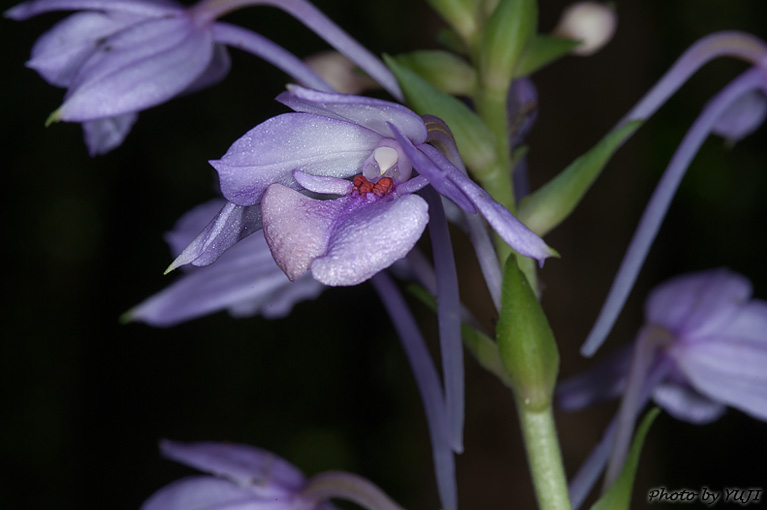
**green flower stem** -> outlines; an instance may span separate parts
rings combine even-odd
[[[539,510],[571,510],[567,484],[561,457],[559,444],[553,418],[551,404],[540,411],[533,411],[526,407],[523,402],[518,402],[517,407],[528,458],[531,474],[535,488]]]
[[[477,111],[480,117],[494,134],[496,161],[477,171],[476,176],[484,188],[500,203],[515,214],[516,208],[511,177],[512,171],[509,141],[509,129],[507,115],[507,91],[492,91],[481,86],[474,98]]]

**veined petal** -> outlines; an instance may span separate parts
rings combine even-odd
[[[371,203],[360,201],[358,208],[348,210],[336,223],[325,255],[314,260],[311,265],[312,275],[319,281],[331,286],[348,285],[355,285],[364,281],[404,257],[413,248],[423,232],[428,221],[428,206],[422,198],[416,195],[407,195],[390,200],[378,200]]]
[[[128,12],[145,16],[160,16],[180,11],[184,8],[178,3],[168,0],[31,0],[15,6],[4,13],[6,17],[16,20],[24,20],[45,12],[68,10],[95,10]]]
[[[287,91],[282,93],[276,99],[297,112],[311,113],[357,124],[373,131],[387,138],[394,138],[394,133],[389,126],[390,123],[397,126],[401,133],[415,144],[423,143],[426,139],[427,133],[426,127],[422,118],[405,106],[383,100],[354,95],[321,92],[295,85],[289,85]]]
[[[188,15],[180,15],[171,17],[152,19],[132,26],[104,41],[83,65],[75,78],[65,101],[58,111],[58,118],[67,121],[82,121],[134,112],[159,104],[187,89],[207,68],[211,60],[213,49],[212,35],[206,28],[197,26]]]
[[[767,346],[766,342],[740,341],[722,339],[718,341],[699,341],[688,347],[680,347],[670,351],[678,366],[696,390],[714,400],[725,403],[763,420],[767,420],[767,374],[764,369],[767,364]]]
[[[659,325],[664,327],[679,337],[697,336],[711,332],[727,324],[732,317],[751,295],[751,285],[747,278],[724,269],[708,271],[684,275],[671,280],[655,289],[651,294],[646,304],[645,315],[647,322]]]
[[[225,203],[217,214],[207,225],[183,250],[165,272],[171,271],[179,267],[190,263],[196,266],[204,266],[212,263],[226,250],[242,239],[261,229],[261,214],[258,206],[242,207],[229,202],[220,201]],[[170,234],[170,242],[174,250],[181,244],[174,234]],[[190,223],[180,223],[182,231],[188,232]],[[189,222],[197,221],[201,213],[197,212]],[[182,233],[180,237],[185,237],[189,234]],[[174,230],[179,229],[178,224]],[[207,204],[207,208],[213,207]]]
[[[700,425],[711,423],[721,417],[726,411],[726,406],[720,403],[712,401],[689,387],[668,381],[660,384],[653,390],[653,401],[677,419]]]
[[[50,84],[61,87],[68,87],[82,65],[98,48],[98,40],[106,38],[130,25],[142,20],[143,16],[118,11],[116,12],[85,12],[74,14],[62,20],[39,38],[32,49],[32,56],[26,65],[36,71]]]
[[[264,498],[276,498],[283,497],[300,490],[304,484],[304,476],[298,469],[273,453],[250,446],[241,444],[205,442],[185,443],[165,440],[160,443],[161,452],[166,457],[194,468],[232,480],[242,486],[250,486],[252,493]]]
[[[414,195],[396,197],[392,195],[370,201],[362,197],[345,196],[335,200],[315,200],[275,183],[267,190],[262,203],[262,210],[265,235],[275,260],[292,281],[310,268],[315,279],[327,285],[356,285],[405,256],[420,237],[428,220],[427,206],[424,200]]]
[[[760,300],[751,300],[739,309],[738,313],[734,317],[731,322],[717,332],[717,335],[734,339],[756,342],[767,342],[767,302]]]
[[[114,117],[110,117],[88,121],[82,123],[86,145],[91,156],[104,154],[119,146],[127,136],[139,116],[135,113],[129,113]]]
[[[274,117],[255,127],[234,143],[221,159],[209,162],[219,173],[222,192],[227,199],[239,205],[251,205],[259,203],[268,186],[277,183],[297,189],[292,170],[301,170],[311,174],[332,176],[342,178],[357,174],[364,161],[376,147],[381,138],[377,133],[351,123],[305,113],[289,113]]]

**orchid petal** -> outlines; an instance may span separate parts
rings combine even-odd
[[[333,89],[305,63],[297,57],[272,41],[256,33],[238,26],[222,22],[217,22],[212,25],[212,33],[215,41],[239,49],[246,51],[260,58],[273,65],[295,79],[309,86],[322,90],[331,90]]]
[[[304,476],[298,469],[273,453],[247,445],[209,442],[186,443],[164,440],[160,444],[161,452],[165,457],[205,472],[229,479],[242,486],[251,486],[252,493],[264,498],[284,497],[304,487]]]
[[[31,0],[15,6],[4,13],[6,17],[16,20],[24,20],[45,12],[68,10],[90,10],[127,12],[144,16],[161,16],[181,11],[183,6],[168,0]]]
[[[416,144],[422,143],[426,140],[427,132],[422,118],[405,106],[383,100],[353,95],[321,92],[295,85],[289,85],[288,90],[277,97],[278,101],[296,111],[328,117],[353,123],[371,130],[387,138],[394,138],[394,133],[388,124],[396,125],[401,133]]]
[[[88,121],[82,123],[86,145],[91,156],[101,155],[106,153],[119,146],[127,136],[139,116],[135,113],[128,113],[114,117],[110,117]]]
[[[601,401],[611,399],[621,395],[626,385],[626,378],[630,366],[632,353],[631,347],[627,347],[613,354],[591,370],[561,382],[557,385],[556,392],[558,406],[565,411],[577,411]]]
[[[581,349],[581,354],[588,357],[592,356],[604,341],[617,318],[630,292],[663,220],[673,197],[691,161],[721,115],[742,95],[758,88],[767,89],[767,76],[764,69],[757,66],[743,73],[731,82],[710,101],[704,110],[695,121],[672,158],[650,199],[628,248],[597,319]],[[637,106],[637,111],[642,110],[645,106]]]
[[[97,41],[108,37],[126,27],[144,18],[135,14],[119,12],[82,12],[67,17],[38,38],[32,50],[32,56],[26,65],[36,71],[49,83],[61,87],[69,87],[83,63],[98,49]]]
[[[224,199],[216,198],[208,201],[195,207],[187,212],[178,219],[171,230],[165,233],[164,238],[165,242],[169,244],[171,255],[175,258],[193,241],[208,224],[212,218],[216,216],[227,203]]]
[[[762,420],[767,420],[767,373],[764,369],[767,364],[767,344],[763,342],[745,341],[722,338],[696,341],[692,346],[673,349],[670,353],[676,361],[679,368],[685,375],[695,389],[708,397],[737,408]]]
[[[261,229],[261,214],[258,206],[244,207],[226,202],[219,212],[176,258],[166,271],[166,273],[186,264],[192,264],[196,266],[204,266],[212,263],[226,250],[242,239]]]
[[[342,178],[357,174],[364,161],[375,148],[381,139],[380,135],[359,126],[334,119],[301,113],[287,113],[270,119],[255,127],[234,143],[221,159],[209,162],[219,173],[222,193],[228,200],[243,206],[257,204],[269,185],[277,183],[290,187],[297,187],[292,174],[292,170],[302,170],[312,174],[332,176]]]
[[[755,342],[767,342],[767,302],[760,300],[752,300],[741,307],[738,313],[726,327],[720,329],[717,334],[721,336],[725,336],[733,339],[750,341]]]
[[[663,326],[678,336],[700,335],[712,331],[727,323],[738,309],[751,296],[751,285],[747,278],[724,269],[709,271],[680,276],[665,283],[652,292],[647,302],[645,315],[647,322]]]
[[[708,424],[720,418],[726,411],[726,406],[720,403],[715,402],[686,386],[669,381],[658,385],[653,392],[653,399],[655,403],[677,419],[700,425]]]
[[[307,275],[291,283],[273,260],[262,233],[258,233],[242,240],[225,252],[214,264],[192,270],[158,293],[152,296],[128,312],[124,318],[160,327],[170,326],[215,312],[227,310],[235,317],[244,317],[259,314],[267,318],[274,318],[286,316],[297,302],[317,297],[325,287]]]
[[[397,139],[406,155],[411,161],[420,174],[428,179],[430,183],[439,193],[453,201],[462,209],[473,214],[477,211],[474,205],[458,187],[450,180],[445,175],[444,169],[439,168],[423,151],[416,147],[406,138],[400,133],[396,133],[396,127],[392,126],[392,128],[395,132]],[[419,147],[422,149],[430,146],[423,144]]]
[[[165,18],[151,19],[134,25],[107,39],[82,66],[73,82],[66,100],[57,113],[59,119],[69,121],[84,121],[141,110],[162,103],[186,89],[205,71],[212,57],[213,47],[211,35],[207,29],[198,26],[187,16],[175,16]]]
[[[380,200],[370,203],[362,203],[358,209],[351,210],[337,220],[326,254],[315,259],[311,265],[312,275],[319,281],[327,285],[355,285],[368,279],[378,272],[388,267],[396,261],[404,258],[415,245],[429,220],[427,203],[417,195],[407,195],[390,201]]]
[[[752,91],[743,95],[732,103],[730,108],[720,117],[712,128],[712,132],[732,142],[737,142],[752,133],[762,125],[767,115],[767,97],[764,92],[758,91]]]
[[[443,426],[446,419],[443,394],[437,372],[414,318],[403,298],[393,281],[383,272],[378,274],[371,280],[398,334],[412,371],[424,406],[431,443],[439,494],[443,510],[458,510],[454,457],[447,440],[447,432]]]
[[[497,202],[482,188],[456,167],[441,153],[436,149],[424,143],[420,148],[444,173],[472,203],[495,231],[509,246],[522,255],[536,259],[542,266],[544,259],[557,254],[536,234],[529,229],[503,206]]]
[[[293,176],[299,185],[309,191],[322,194],[347,195],[354,189],[354,185],[351,181],[328,176],[318,176],[297,170],[293,172]]]
[[[327,285],[356,285],[405,256],[413,247],[423,231],[428,220],[427,206],[424,200],[414,195],[369,201],[362,197],[345,196],[335,200],[317,201],[282,185],[273,184],[264,195],[262,209],[265,235],[275,260],[292,281],[311,268],[314,278]]]
[[[287,510],[291,508],[289,502],[274,498],[261,500],[258,496],[253,493],[252,487],[238,485],[230,481],[206,476],[194,476],[179,480],[168,485],[157,491],[142,505],[140,510]]]
[[[188,94],[202,90],[218,83],[224,79],[228,74],[231,68],[231,60],[227,48],[222,44],[214,44],[212,56],[207,68],[190,84],[188,88],[183,91],[184,94]]]
[[[436,280],[438,322],[446,401],[446,414],[448,439],[454,451],[460,454],[463,450],[464,398],[464,370],[461,331],[461,309],[459,295],[458,280],[447,221],[440,197],[434,189],[423,190],[430,210],[429,232],[431,237]]]

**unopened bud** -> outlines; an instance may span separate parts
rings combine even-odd
[[[579,56],[588,56],[597,52],[611,40],[615,32],[617,24],[617,16],[613,8],[599,2],[586,1],[573,4],[564,11],[557,26],[552,34],[561,37],[576,40],[582,42],[571,53]]]
[[[305,63],[334,89],[340,93],[351,94],[359,94],[367,90],[380,88],[376,81],[366,75],[356,67],[354,63],[345,56],[340,53],[333,51],[326,51],[311,56],[305,59]]]

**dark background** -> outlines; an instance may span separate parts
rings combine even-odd
[[[161,237],[181,213],[213,196],[216,180],[206,160],[218,158],[244,132],[282,109],[270,99],[281,91],[286,78],[255,58],[235,51],[232,74],[220,85],[142,113],[124,146],[103,157],[89,159],[77,125],[42,126],[64,95],[23,66],[34,40],[60,17],[53,13],[22,23],[0,20],[2,70],[3,242],[4,264],[0,366],[3,418],[0,424],[0,499],[4,508],[135,509],[156,489],[191,471],[158,457],[158,439],[239,441],[274,451],[311,474],[332,468],[355,472],[374,480],[406,508],[437,508],[429,444],[423,414],[409,368],[381,306],[369,286],[328,290],[319,300],[300,304],[286,320],[234,320],[222,313],[170,329],[118,324],[117,316],[171,281],[161,273],[171,260]],[[530,139],[531,178],[536,187],[594,144],[641,96],[688,45],[714,30],[739,29],[766,37],[767,3],[752,2],[651,1],[618,1],[619,31],[611,45],[592,58],[569,58],[539,73],[540,115]],[[544,303],[561,347],[563,378],[591,366],[576,354],[598,311],[647,198],[679,141],[708,98],[746,66],[735,61],[717,61],[700,72],[621,150],[571,219],[546,239],[563,255],[543,269]],[[641,322],[641,305],[648,288],[680,272],[726,266],[752,277],[757,297],[767,298],[767,273],[762,252],[767,190],[765,127],[731,149],[716,137],[708,141],[685,179],[631,299],[602,355],[630,341]],[[715,424],[698,428],[662,414],[649,435],[635,491],[635,505],[642,508],[649,488],[765,487],[765,425],[733,410]],[[466,453],[457,460],[462,508],[534,508],[534,500],[509,392],[467,359]],[[431,47],[440,23],[422,3],[317,0],[316,4],[376,53]],[[610,403],[586,412],[558,415],[566,466],[571,475],[600,436],[615,407]],[[252,8],[230,17],[304,56],[327,46],[289,17],[271,8]],[[459,248],[464,297],[488,326],[493,321],[471,254]],[[541,2],[540,30],[552,29],[565,2]],[[432,340],[435,328],[431,313],[415,305]]]

